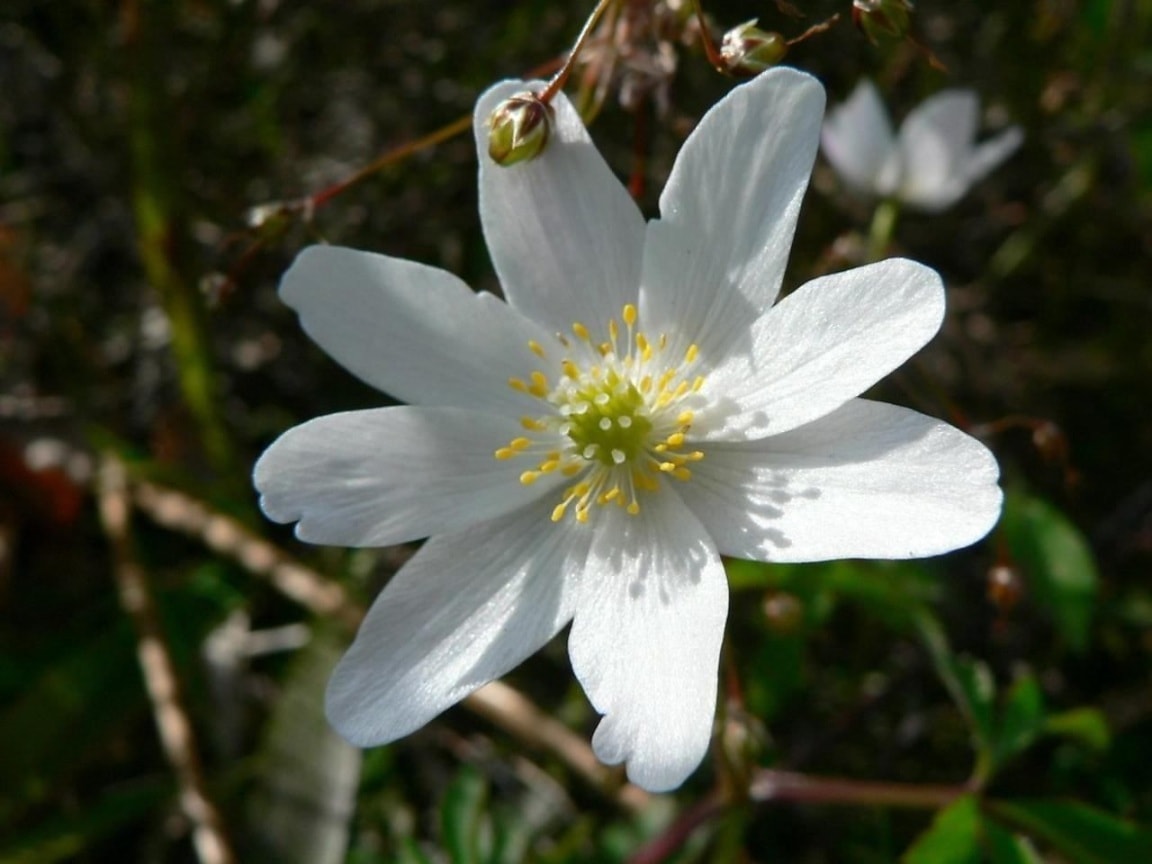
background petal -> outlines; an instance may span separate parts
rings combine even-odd
[[[515,419],[453,408],[398,406],[391,408],[341,413],[318,418],[287,431],[267,449],[255,466],[254,482],[261,495],[261,508],[276,522],[298,521],[296,536],[308,542],[347,546],[383,546],[457,530],[500,516],[538,497],[567,479],[544,476],[529,488],[519,482],[520,472],[531,466],[527,457],[505,461],[495,459],[493,452],[524,432]]]
[[[551,345],[549,334],[491,295],[473,292],[465,283],[445,271],[405,260],[338,247],[316,246],[303,250],[283,278],[280,289],[282,300],[298,312],[303,329],[331,356],[364,381],[402,401],[418,404],[447,405],[518,415],[534,409],[534,400],[507,387],[508,377],[524,377],[540,365],[528,346],[529,339]]]
[[[329,683],[326,708],[330,721],[346,739],[359,746],[376,746],[409,734],[487,682],[507,672],[549,640],[572,616],[572,598],[567,576],[579,570],[586,555],[592,532],[577,530],[573,522],[551,523],[550,505],[531,507],[461,533],[432,537],[396,575],[373,604],[351,648],[338,665]]]
[[[861,79],[846,102],[828,111],[821,133],[821,147],[826,157],[842,180],[850,187],[858,191],[876,194],[885,191],[877,185],[885,164],[895,150],[895,140],[885,107],[873,83],[866,79]]]
[[[641,314],[645,329],[670,335],[674,355],[695,341],[706,361],[725,355],[733,333],[773,303],[781,285],[801,203],[817,149],[824,102],[823,88],[814,78],[795,70],[777,67],[734,89],[707,112],[681,149],[660,200],[661,219],[650,224],[645,244]]]
[[[594,514],[596,538],[584,576],[569,643],[573,668],[596,710],[605,715],[594,735],[593,746],[599,758],[608,763],[626,762],[629,779],[654,792],[677,787],[697,766],[708,748],[715,710],[718,659],[727,610],[727,581],[717,553],[701,525],[675,494],[656,494],[645,497],[640,515],[631,518],[615,507]]]
[[[777,434],[817,419],[859,394],[894,369],[926,343],[937,332],[944,314],[944,291],[937,273],[924,265],[904,259],[891,259],[813,280],[788,296],[752,325],[752,349],[748,354],[731,356],[724,365],[708,374],[703,392],[713,400],[715,416],[699,414],[695,434],[706,439],[749,440]]]
[[[638,208],[594,146],[579,115],[562,92],[553,99],[554,124],[548,145],[538,158],[503,168],[487,156],[487,118],[499,102],[519,92],[543,90],[543,82],[504,81],[488,90],[477,102],[474,124],[479,157],[480,213],[488,248],[506,298],[515,307],[553,331],[568,332],[575,320],[595,329],[637,297],[645,222]]]
[[[967,167],[978,126],[979,101],[975,93],[968,90],[945,90],[927,99],[909,113],[898,132],[898,143],[903,165],[903,178],[898,194],[903,201],[926,210],[937,211],[954,204],[969,188]]]
[[[970,154],[966,170],[966,175],[970,185],[976,183],[1013,154],[1023,142],[1024,135],[1021,127],[1013,126],[1004,130],[999,134],[976,147]]]
[[[988,532],[999,518],[1002,494],[996,483],[999,467],[984,444],[949,425],[907,409],[867,400],[853,400],[828,416],[790,432],[759,441],[709,447],[705,459],[694,466],[687,500],[725,555],[768,561],[812,561],[851,557],[900,559],[939,554],[974,543]]]

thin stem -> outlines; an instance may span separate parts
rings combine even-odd
[[[879,202],[877,206],[870,226],[865,258],[865,263],[870,263],[881,260],[890,244],[898,219],[900,208],[898,201],[892,197]]]
[[[121,605],[136,631],[138,659],[165,755],[176,776],[181,809],[192,824],[193,844],[201,864],[234,864],[237,860],[229,844],[220,812],[209,795],[192,726],[178,686],[178,674],[167,645],[144,569],[136,558],[130,523],[130,506],[125,469],[118,460],[106,456],[98,480],[99,511],[103,527],[112,549],[113,569]]]
[[[686,843],[697,828],[721,815],[730,805],[718,795],[712,793],[686,810],[661,834],[629,858],[627,864],[659,864],[672,856]]]
[[[718,71],[724,74],[729,74],[730,72],[711,35],[711,31],[699,0],[692,0],[692,5],[700,28],[701,40],[708,62]]]
[[[886,198],[876,205],[876,211],[872,215],[872,223],[867,234],[867,247],[864,252],[864,264],[870,264],[877,261],[884,257],[896,228],[896,221],[900,216],[900,203],[894,198]]]
[[[230,436],[218,411],[222,402],[201,298],[194,283],[188,279],[183,240],[187,233],[182,216],[186,208],[177,182],[180,160],[172,129],[176,126],[164,113],[172,101],[162,88],[163,76],[158,73],[157,45],[164,45],[168,23],[160,4],[142,4],[125,0],[126,19],[131,22],[126,39],[130,69],[129,107],[130,111],[129,141],[132,160],[132,196],[138,252],[148,282],[159,296],[170,324],[172,349],[182,396],[195,422],[204,452],[215,471],[226,480],[233,481],[239,474]]]
[[[809,775],[784,770],[762,769],[754,774],[749,790],[751,800],[764,803],[781,801],[843,805],[854,805],[925,809],[938,809],[946,806],[959,797],[972,792],[973,788],[967,784],[911,784],[857,780]]]
[[[551,80],[539,97],[544,103],[549,103],[554,97],[565,85],[589,35],[606,9],[617,0],[600,0],[586,22],[562,67]]]

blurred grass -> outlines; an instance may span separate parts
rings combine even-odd
[[[477,222],[472,142],[460,137],[384,170],[314,213],[247,227],[250,208],[317,192],[366,165],[378,154],[466,115],[483,87],[553,59],[577,31],[589,4],[368,2],[10,0],[0,8],[0,604],[0,862],[190,861],[193,852],[151,720],[90,490],[94,453],[111,447],[144,476],[159,476],[257,529],[367,598],[404,555],[304,548],[254,517],[246,467],[274,435],[301,419],[383,401],[312,347],[274,293],[277,278],[301,245],[323,239],[418,260],[456,272],[478,288],[496,289]],[[936,72],[908,45],[876,51],[846,23],[793,49],[788,61],[819,75],[837,101],[865,74],[878,79],[896,117],[943,85],[978,88],[993,122],[1024,125],[1025,147],[954,209],[935,218],[901,213],[893,250],[938,267],[949,286],[950,315],[941,336],[876,395],[986,430],[1012,496],[1002,529],[976,548],[928,562],[764,567],[733,562],[729,653],[747,712],[729,710],[724,745],[750,748],[759,765],[906,783],[963,783],[980,764],[988,806],[964,798],[943,814],[795,804],[739,804],[705,823],[670,860],[844,862],[918,861],[939,837],[965,836],[974,860],[1027,861],[1030,846],[1072,861],[1138,861],[1152,820],[1152,584],[1152,341],[1152,7],[1135,1],[967,3],[917,2],[918,34],[950,71]],[[205,544],[137,518],[136,536],[200,738],[210,783],[244,861],[285,860],[261,838],[299,804],[309,816],[294,827],[348,837],[347,861],[622,861],[673,830],[708,794],[724,763],[703,768],[678,794],[632,816],[582,782],[556,757],[529,751],[460,709],[394,747],[365,754],[354,812],[337,826],[276,779],[292,766],[272,755],[317,747],[313,727],[285,719],[294,698],[318,699],[306,649],[232,656],[231,688],[222,691],[203,649],[239,609],[255,634],[300,621],[322,633],[324,623]],[[871,211],[846,198],[821,163],[806,201],[788,280],[795,285],[863,243]],[[641,203],[650,214],[679,142],[693,121],[731,85],[685,48],[664,117],[649,116],[649,184]],[[595,721],[556,643],[512,674],[511,681],[585,736]],[[705,2],[724,28],[754,16],[792,35],[848,2],[796,3],[809,17],[796,23],[767,3]],[[592,133],[622,177],[630,171],[635,119],[610,97]],[[330,780],[348,783],[348,764],[333,758]],[[338,839],[315,858],[343,860]],[[1010,581],[989,594],[993,568]]]

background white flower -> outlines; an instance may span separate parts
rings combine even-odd
[[[943,91],[925,100],[910,113],[895,136],[876,87],[866,79],[859,82],[849,99],[829,112],[822,131],[822,149],[839,176],[856,192],[883,197],[893,197],[908,205],[936,213],[954,204],[976,183],[1018,149],[1023,139],[1021,128],[1013,126],[977,146],[979,102],[974,91],[957,89]]]
[[[481,220],[507,302],[471,291],[453,275],[415,263],[346,249],[315,247],[301,253],[280,290],[314,340],[355,374],[410,405],[321,417],[284,433],[254,469],[265,512],[311,542],[375,546],[432,536],[385,588],[332,679],[327,700],[331,722],[355,744],[382,744],[411,732],[482,684],[505,673],[569,623],[572,667],[602,719],[592,742],[601,760],[626,763],[631,780],[653,791],[676,787],[707,751],[715,707],[718,657],[728,604],[721,554],[780,561],[931,555],[971,543],[990,530],[1001,507],[996,463],[983,445],[948,425],[908,410],[854,398],[933,336],[943,316],[943,289],[935,272],[911,261],[891,260],[813,281],[776,303],[801,200],[818,144],[824,92],[814,78],[778,68],[732,91],[713,108],[683,146],[660,201],[661,218],[647,223],[593,145],[573,106],[560,94],[550,144],[539,158],[504,169],[487,160],[484,120],[499,102],[531,85],[508,81],[489,90],[477,103]]]

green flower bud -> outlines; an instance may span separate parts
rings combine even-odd
[[[552,123],[552,108],[534,93],[524,92],[506,99],[495,108],[488,119],[489,132],[488,143],[489,156],[499,165],[508,166],[537,157],[547,147]]]
[[[781,34],[762,30],[757,27],[758,19],[752,19],[724,33],[720,49],[720,54],[729,73],[736,75],[754,76],[767,69],[778,64],[784,57],[788,50],[787,42]]]
[[[902,40],[907,36],[910,30],[913,5],[909,0],[853,0],[852,21],[865,35],[874,46],[884,39]]]

